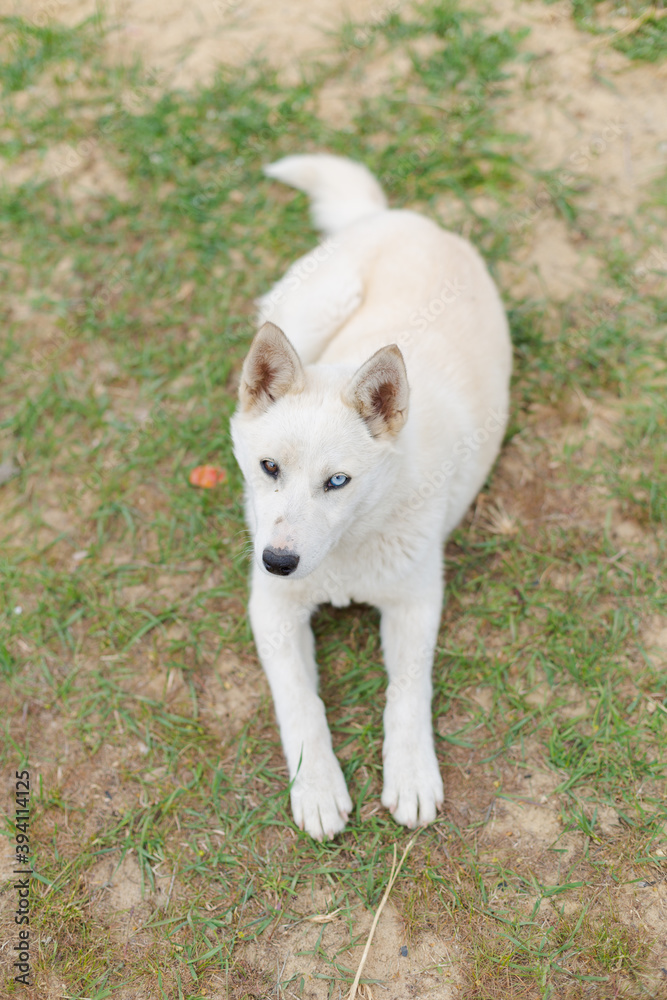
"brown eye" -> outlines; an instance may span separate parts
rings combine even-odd
[[[261,459],[260,464],[263,470],[269,475],[274,478],[277,478],[279,471],[279,467],[277,463],[270,459],[262,460]]]

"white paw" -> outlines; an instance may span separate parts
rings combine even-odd
[[[291,801],[293,816],[297,825],[318,841],[333,837],[344,829],[349,813],[353,807],[340,766],[330,750],[326,756],[319,756],[308,764],[304,760],[291,786]]]
[[[397,822],[410,828],[430,823],[435,819],[438,806],[442,804],[444,798],[443,785],[435,753],[429,739],[420,742],[395,740],[390,744],[385,740],[384,757],[384,786],[381,800],[383,805],[389,809]]]

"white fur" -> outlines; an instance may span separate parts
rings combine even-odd
[[[255,404],[248,388],[252,380],[252,356],[262,362],[266,334],[260,332],[245,367],[240,406],[231,422],[235,454],[245,477],[247,518],[254,546],[250,615],[256,643],[272,691],[290,776],[294,819],[315,838],[330,837],[343,829],[352,804],[332,746],[323,703],[317,693],[317,669],[309,617],[319,603],[365,602],[380,609],[382,646],[389,680],[384,718],[384,782],[382,801],[398,822],[410,826],[431,822],[444,798],[431,725],[431,670],[443,599],[443,545],[484,482],[499,449],[507,419],[511,350],[506,319],[497,291],[479,255],[468,242],[414,212],[387,209],[378,184],[362,166],[331,155],[290,156],[267,169],[267,173],[311,194],[319,222],[335,239],[304,259],[317,262],[296,276],[293,268],[261,302],[261,314],[282,328],[304,364],[295,375],[289,367],[279,394]],[[357,371],[380,348],[397,343],[404,358],[410,390],[408,410],[397,412],[393,426],[363,418]],[[290,576],[273,576],[262,565],[266,548],[298,554],[298,566]],[[379,354],[377,378],[400,378],[395,353]],[[324,490],[325,481],[339,472],[351,478],[343,488]],[[279,477],[273,480],[259,464],[269,458],[280,465]],[[279,330],[269,346],[280,354]]]
[[[289,156],[266,167],[266,175],[305,192],[310,196],[312,217],[316,228],[328,233],[334,233],[370,214],[387,208],[386,198],[376,179],[365,166],[347,159],[327,154]]]

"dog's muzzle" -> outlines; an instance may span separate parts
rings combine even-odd
[[[285,550],[278,550],[267,547],[263,552],[262,557],[263,564],[267,571],[275,575],[288,576],[297,568],[300,557]]]

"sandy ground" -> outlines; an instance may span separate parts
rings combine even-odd
[[[41,25],[50,15],[69,25],[76,25],[102,8],[112,29],[109,35],[109,49],[113,58],[127,60],[139,55],[147,67],[155,68],[166,86],[183,87],[209,80],[220,63],[239,65],[256,56],[262,56],[298,77],[300,59],[324,54],[332,49],[330,37],[348,19],[365,20],[392,4],[375,0],[350,0],[346,3],[327,0],[292,0],[285,2],[264,0],[191,0],[186,4],[173,0],[113,0],[103,5],[87,0],[3,0],[0,9],[22,15]]]
[[[582,206],[590,213],[596,239],[581,245],[536,191],[527,190],[519,213],[507,221],[526,234],[519,257],[501,267],[503,281],[516,295],[558,301],[595,284],[600,265],[593,248],[602,240],[617,238],[630,251],[638,246],[632,223],[650,183],[667,166],[667,115],[665,111],[666,66],[634,65],[597,38],[579,33],[571,23],[568,4],[491,0],[488,22],[498,27],[531,27],[531,34],[523,46],[538,57],[516,67],[503,124],[526,137],[526,156],[541,166],[588,185]],[[261,53],[288,75],[299,74],[300,61],[333,52],[332,34],[353,11],[356,21],[384,16],[380,0],[356,0],[348,5],[330,0],[292,0],[288,3],[253,0],[179,3],[174,0],[111,1],[106,10],[113,27],[109,37],[109,58],[127,59],[136,54],[157,71],[162,85],[184,87],[209,79],[220,62],[238,64]],[[390,904],[380,922],[366,972],[390,980],[392,998],[458,995],[456,969],[457,943],[427,932],[415,947],[407,947],[403,925]],[[326,982],[311,977],[317,970],[317,958],[300,954],[311,949],[321,933],[323,945],[332,953],[343,946],[348,932],[339,915],[327,916],[329,902],[324,895],[298,901],[304,919],[278,926],[269,938],[246,947],[246,961],[267,971],[280,970],[284,979],[297,970],[308,977],[307,997],[326,997]],[[522,798],[495,807],[483,834],[490,851],[503,838],[511,838],[517,849],[536,859],[559,834],[558,803],[552,799],[555,775],[535,767]],[[91,0],[3,1],[2,11],[20,13],[41,24],[50,15],[72,25],[95,13]],[[111,886],[107,905],[118,910],[141,904],[136,865],[130,859],[120,871],[99,870],[99,885]],[[626,886],[628,908],[663,937],[667,923],[667,887],[663,882],[649,897],[635,886]],[[640,223],[652,246],[636,275],[638,283],[658,280],[653,272],[667,265],[667,246],[657,227],[652,240],[650,219]],[[355,105],[358,90],[342,81],[320,110],[338,123]],[[89,165],[75,176],[83,195],[110,187],[114,179],[98,165]],[[380,58],[368,71],[369,87],[396,86],[402,67]],[[665,660],[667,620],[651,624],[652,649],[656,658]],[[512,477],[522,462],[518,443],[504,456],[499,475],[502,490],[503,471]],[[613,432],[613,416],[600,411],[589,424],[589,431],[602,437]],[[255,698],[251,688],[242,704],[231,706],[234,715],[252,710]],[[356,968],[362,945],[340,955],[343,964]],[[457,204],[442,200],[442,221],[456,218]],[[371,916],[360,908],[358,932],[366,932]],[[477,210],[499,211],[490,199],[478,199]],[[611,809],[604,819],[612,836],[618,818]],[[562,845],[574,851],[578,842],[574,833],[563,838]],[[221,713],[230,712],[221,691]],[[27,161],[18,171],[38,168]]]
[[[629,223],[646,194],[647,185],[667,167],[667,116],[664,111],[667,65],[634,65],[601,38],[579,32],[572,23],[567,0],[546,5],[525,0],[491,0],[487,22],[497,28],[529,27],[531,32],[523,47],[537,58],[514,66],[513,99],[505,103],[505,128],[527,137],[526,154],[538,167],[557,171],[560,179],[586,188],[582,209],[602,214],[604,230],[595,236],[619,239],[627,251],[637,249]],[[199,0],[185,5],[172,0],[138,0],[134,3],[112,0],[104,9],[112,29],[108,37],[109,58],[127,60],[139,56],[155,73],[161,87],[186,87],[209,80],[219,64],[239,64],[258,54],[266,58],[288,77],[299,77],[303,63],[334,53],[334,34],[349,18],[372,23],[407,5],[397,0],[357,0],[353,3],[297,0],[278,4],[265,0]],[[518,214],[506,223],[522,230],[526,237],[518,258],[502,267],[502,277],[515,296],[561,301],[595,281],[600,268],[593,249],[574,242],[563,221],[555,217],[541,190],[528,191]],[[41,25],[51,15],[71,25],[93,15],[98,6],[90,0],[3,0],[0,10],[19,12]],[[123,182],[105,163],[95,161],[69,178],[79,199],[104,191],[123,197]],[[319,105],[321,115],[337,126],[348,120],[361,96],[359,85],[343,81],[326,88]],[[365,68],[364,94],[396,88],[410,61],[381,56]],[[30,159],[12,168],[11,176],[22,182],[28,172],[50,174],[58,149],[42,165]],[[667,261],[667,248],[656,227],[656,244],[645,263],[648,272]],[[441,215],[444,224],[457,222],[457,206],[449,199],[442,202]],[[498,207],[482,196],[475,208],[492,216]],[[612,23],[621,28],[628,20],[621,18]]]

